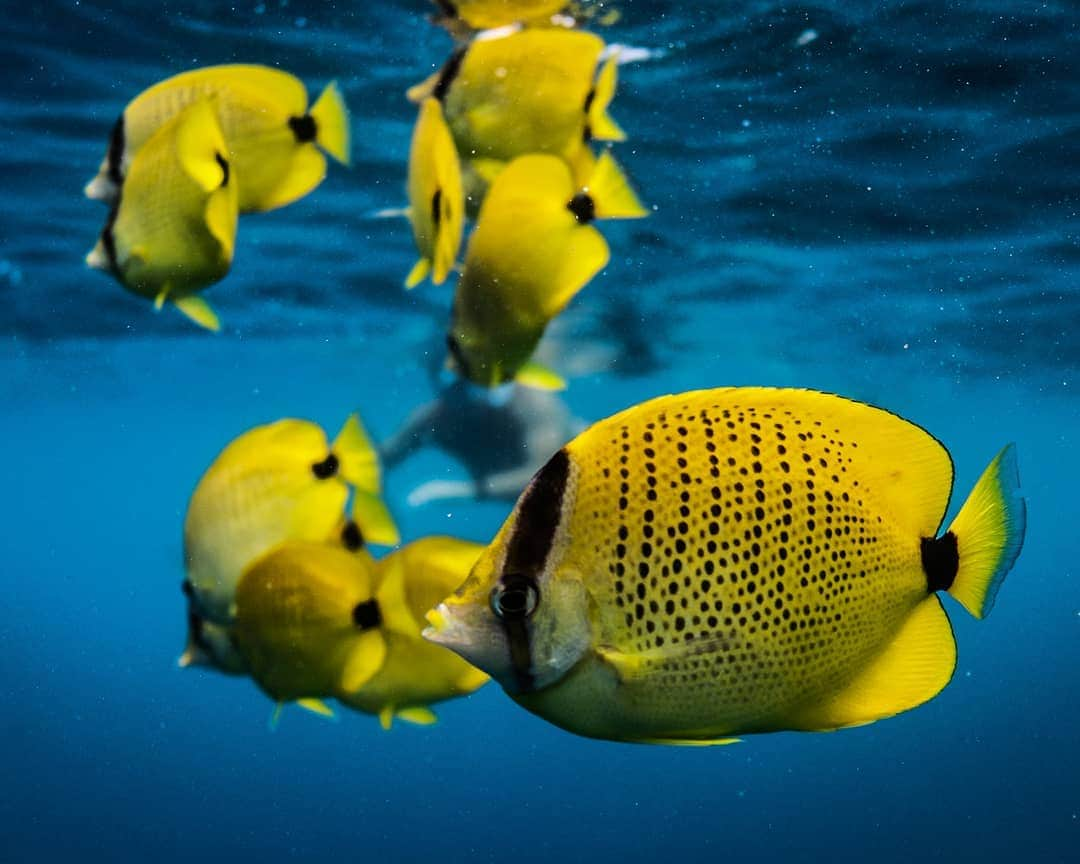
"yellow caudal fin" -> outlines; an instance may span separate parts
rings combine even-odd
[[[405,280],[404,285],[406,289],[411,289],[415,287],[427,277],[431,268],[431,260],[427,258],[420,258],[410,271]]]
[[[597,160],[587,185],[587,193],[593,199],[595,210],[595,217],[599,219],[622,219],[646,217],[648,213],[631,187],[625,175],[609,151],[604,150]]]
[[[349,166],[351,158],[351,141],[348,111],[336,82],[332,81],[328,84],[309,112],[315,123],[317,144],[340,163]]]
[[[365,492],[358,489],[354,492],[352,514],[364,537],[366,542],[377,545],[396,546],[400,541],[400,536],[392,516],[379,494]]]
[[[514,375],[515,382],[523,386],[541,390],[554,391],[564,391],[567,387],[567,383],[564,378],[552,370],[533,360],[528,360]]]
[[[354,413],[349,416],[332,444],[332,450],[339,460],[341,477],[358,489],[367,492],[378,493],[381,489],[381,478],[377,452],[370,438],[362,426],[358,415]]]
[[[295,701],[297,706],[307,711],[328,719],[335,719],[335,714],[332,708],[324,701],[316,698],[302,698]]]
[[[601,234],[592,225],[584,225],[574,229],[567,242],[560,261],[555,262],[556,269],[551,292],[541,300],[543,310],[550,319],[561,313],[573,298],[608,262],[610,255],[608,244]]]
[[[626,139],[626,134],[606,111],[614,97],[617,83],[618,52],[614,52],[602,66],[593,90],[587,113],[587,125],[592,138],[599,140],[622,141]]]
[[[259,198],[247,212],[265,212],[285,206],[304,197],[316,188],[326,176],[326,159],[322,152],[313,147],[301,146],[293,149],[288,168],[281,181],[271,190]]]
[[[229,185],[216,189],[209,195],[205,211],[205,216],[207,229],[220,245],[222,258],[231,265],[234,254],[238,212],[238,197],[235,182],[230,181]]]
[[[171,299],[177,309],[189,319],[200,326],[215,333],[220,332],[221,326],[218,316],[209,304],[202,298],[196,295],[188,295]]]
[[[226,158],[229,152],[224,140],[214,103],[211,99],[201,99],[184,110],[175,127],[175,149],[177,158],[186,174],[207,193],[232,183],[231,172]]]
[[[989,614],[1000,586],[1017,559],[1023,543],[1026,526],[1026,503],[1020,492],[1015,444],[1008,444],[995,458],[985,470],[943,538],[931,542],[937,545],[952,541],[955,576],[947,590],[973,616],[980,619]]]
[[[425,707],[410,707],[396,711],[396,716],[402,720],[415,725],[428,726],[437,723],[437,717],[433,711]]]
[[[830,698],[815,701],[795,716],[779,718],[778,727],[812,731],[823,731],[866,724],[889,717],[929,701],[949,683],[956,665],[956,648],[951,626],[937,596],[930,596],[921,602],[903,624],[894,641],[840,692]]]
[[[386,658],[387,648],[384,636],[378,629],[370,629],[357,635],[355,641],[342,670],[340,682],[343,693],[352,694],[358,691],[378,673]]]

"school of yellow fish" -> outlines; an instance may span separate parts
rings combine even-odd
[[[985,618],[1021,550],[1027,518],[1012,444],[993,459],[945,530],[954,463],[944,445],[916,424],[867,404],[807,389],[737,387],[660,396],[596,423],[558,449],[530,481],[489,545],[444,536],[423,537],[403,546],[383,495],[378,452],[355,414],[331,441],[315,422],[286,418],[243,432],[221,451],[194,488],[183,525],[188,642],[179,663],[249,678],[273,701],[272,721],[290,703],[324,715],[337,704],[391,722],[432,723],[434,704],[471,693],[493,677],[517,704],[562,728],[592,738],[642,743],[721,744],[755,732],[832,730],[874,722],[928,702],[948,684],[956,665],[956,644],[942,598],[946,593],[975,618]],[[547,327],[609,260],[608,243],[593,222],[647,215],[607,144],[627,137],[608,112],[616,90],[619,51],[580,25],[589,15],[561,0],[438,0],[439,18],[457,44],[443,68],[407,92],[419,108],[408,155],[407,210],[419,257],[404,286],[456,279],[447,334],[448,366],[471,386],[563,388],[564,380],[533,357]],[[169,302],[201,326],[216,330],[220,320],[199,292],[225,277],[231,267],[239,215],[279,208],[311,192],[326,176],[325,154],[349,164],[349,117],[333,82],[311,106],[301,81],[266,66],[228,65],[181,73],[144,91],[124,108],[87,196],[109,205],[105,227],[87,261],[159,307]],[[395,547],[376,559],[371,546]]]

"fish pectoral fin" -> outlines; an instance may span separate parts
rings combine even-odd
[[[192,321],[202,327],[215,333],[220,331],[221,327],[220,321],[215,311],[204,299],[196,295],[186,295],[171,299],[176,308]],[[155,306],[159,308],[164,299],[162,292],[155,301]]]
[[[402,720],[415,725],[428,726],[437,723],[438,719],[434,712],[428,708],[424,707],[413,707],[396,710],[395,715]]]
[[[354,645],[343,667],[340,683],[342,690],[347,693],[354,693],[361,689],[381,668],[386,657],[387,647],[382,633],[377,629],[371,629],[357,635]]]
[[[427,277],[431,269],[431,259],[424,257],[419,259],[410,271],[405,280],[404,285],[406,289],[411,289],[415,287]]]
[[[565,379],[549,368],[533,360],[529,360],[519,368],[514,377],[515,381],[520,385],[546,391],[563,391],[568,387]]]
[[[599,646],[595,649],[600,658],[613,667],[622,682],[627,683],[645,676],[674,662],[679,662],[688,657],[722,652],[728,644],[723,638],[694,640],[639,652],[623,652],[613,646]]]
[[[328,719],[335,719],[335,713],[332,708],[327,703],[320,699],[314,698],[302,698],[295,701],[300,708],[315,714]]]
[[[785,718],[785,725],[790,728],[808,731],[822,731],[867,724],[906,711],[930,700],[948,684],[956,665],[956,648],[950,622],[937,596],[931,595],[920,603],[904,623],[894,640],[839,693],[808,706],[791,718]]]

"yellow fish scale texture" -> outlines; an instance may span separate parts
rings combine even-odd
[[[634,676],[624,682],[634,703],[649,702],[653,716],[676,718],[686,732],[695,729],[695,716],[713,733],[728,725],[744,732],[791,726],[793,713],[838,691],[888,643],[928,590],[920,561],[920,536],[893,517],[897,503],[877,464],[870,471],[869,461],[882,455],[861,447],[858,422],[843,423],[829,410],[816,415],[810,393],[792,408],[774,391],[733,390],[661,398],[598,424],[567,447],[576,466],[571,542],[595,605],[598,647],[633,657],[640,666],[639,692],[634,693]],[[920,434],[914,426],[870,407],[847,402],[854,421],[860,411],[877,413]]]

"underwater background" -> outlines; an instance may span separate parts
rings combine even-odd
[[[550,330],[542,356],[572,380],[564,399],[574,415],[591,421],[660,393],[731,384],[811,386],[879,404],[927,428],[948,446],[958,469],[953,509],[1003,443],[1016,441],[1029,520],[1025,548],[988,621],[976,622],[947,601],[960,652],[955,679],[934,701],[886,722],[831,734],[774,734],[714,749],[633,746],[575,738],[517,708],[495,685],[440,707],[437,727],[380,729],[374,718],[342,711],[334,723],[292,709],[268,732],[271,704],[250,681],[176,668],[185,637],[181,521],[196,479],[228,440],[255,424],[297,415],[336,429],[352,409],[380,439],[433,394],[431,371],[442,363],[451,286],[401,288],[415,255],[407,222],[374,214],[402,205],[413,108],[403,91],[439,66],[452,47],[423,2],[85,2],[8,4],[0,49],[5,84],[0,132],[0,386],[4,459],[0,747],[0,861],[228,860],[503,861],[598,860],[1073,861],[1080,838],[1080,575],[1077,564],[1080,404],[1080,16],[1069,2],[690,3],[626,1],[605,39],[652,50],[650,60],[623,66],[612,113],[631,137],[616,153],[653,214],[645,221],[605,224],[613,259]],[[100,229],[105,208],[82,197],[118,113],[138,91],[175,72],[223,61],[280,64],[317,90],[337,77],[353,115],[353,168],[334,166],[316,192],[286,209],[242,219],[232,275],[208,292],[225,325],[217,337],[140,300],[82,264]],[[408,492],[430,479],[464,479],[462,466],[430,449],[387,474],[387,496],[405,540],[440,532],[486,543],[503,521],[511,502],[436,502],[410,508]]]

